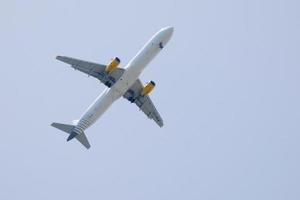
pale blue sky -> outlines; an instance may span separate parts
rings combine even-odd
[[[299,0],[252,0],[162,1],[158,0],[146,1],[133,0],[127,1],[0,1],[0,43],[1,73],[0,86],[1,92],[0,189],[0,199],[106,199],[110,200],[125,199],[131,200],[176,199],[226,199],[230,200],[277,199],[300,200],[300,145],[300,106],[299,81],[300,69],[300,25]],[[75,71],[54,59],[56,55],[65,55],[106,64],[113,56],[121,57],[123,67],[156,31],[167,25],[175,26],[174,36],[167,46],[147,68],[141,78],[143,82],[154,80],[157,85],[151,96],[166,123],[161,129],[153,122],[149,120],[133,105],[122,99],[116,102],[100,120],[86,132],[92,146],[87,152],[76,140],[66,144],[66,134],[49,126],[53,122],[69,123],[80,115],[104,88],[97,80]]]

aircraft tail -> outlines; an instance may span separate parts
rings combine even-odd
[[[75,138],[84,146],[88,149],[90,148],[90,145],[88,140],[84,132],[83,132],[79,134],[74,131],[73,131],[75,127],[74,125],[63,124],[59,123],[53,123],[50,125],[56,128],[69,134],[67,141],[71,140],[71,139]]]

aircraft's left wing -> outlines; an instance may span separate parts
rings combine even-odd
[[[148,117],[148,118],[153,119],[161,128],[163,125],[163,120],[155,107],[153,103],[148,95],[142,96],[141,97],[141,92],[143,88],[143,86],[140,80],[138,78],[135,83],[132,86],[123,96],[125,98],[131,102],[131,103],[135,103]]]
[[[108,87],[110,87],[121,77],[124,72],[124,69],[120,68],[115,69],[113,72],[109,73],[105,71],[106,65],[99,64],[81,60],[69,57],[63,56],[57,56],[56,59],[71,65],[75,70],[78,70],[89,75],[94,77],[98,79],[104,84]]]

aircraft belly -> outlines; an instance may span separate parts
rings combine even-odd
[[[95,101],[89,107],[84,114],[83,114],[78,123],[77,126],[83,130],[87,128],[93,124],[112,104],[113,102],[119,98],[118,92],[117,94],[116,91],[110,89],[106,89],[103,93],[101,93]]]
[[[159,52],[161,49],[153,42],[149,42],[145,47],[145,48],[140,51],[129,63],[127,69],[129,71],[131,71],[136,72],[140,74],[147,65]]]

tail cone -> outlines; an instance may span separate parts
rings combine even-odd
[[[72,132],[67,139],[67,141],[69,141],[78,135],[77,134],[76,132]]]

